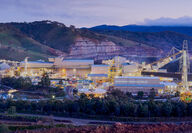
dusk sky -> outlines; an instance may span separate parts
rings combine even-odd
[[[192,0],[0,0],[0,22],[9,22],[13,21],[16,22],[28,22],[40,20],[49,20],[62,22],[68,26],[70,25],[74,25],[77,27],[87,27],[104,24],[113,25],[143,24],[144,25],[192,25]]]

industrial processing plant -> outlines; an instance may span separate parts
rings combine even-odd
[[[46,73],[48,74],[51,80],[51,86],[56,87],[62,80],[62,84],[61,84],[65,92],[65,88],[70,86],[74,89],[77,90],[79,95],[83,93],[87,95],[92,94],[97,97],[101,97],[105,96],[107,91],[112,89],[116,89],[121,91],[125,93],[129,92],[133,95],[137,95],[137,93],[142,91],[146,97],[149,95],[152,88],[155,92],[156,96],[171,95],[175,95],[176,92],[181,92],[181,99],[185,100],[186,98],[191,99],[190,88],[191,83],[188,79],[189,67],[189,62],[190,58],[188,54],[188,45],[186,39],[183,43],[183,49],[179,50],[173,47],[170,52],[166,57],[159,59],[155,62],[147,63],[143,62],[141,63],[134,61],[129,60],[125,57],[119,56],[115,56],[111,59],[107,60],[103,60],[99,63],[95,64],[95,61],[92,59],[83,59],[65,58],[61,56],[57,57],[49,58],[47,63],[42,60],[34,61],[30,61],[30,58],[26,57],[24,61],[21,62],[5,60],[1,60],[2,64],[0,64],[1,72],[1,78],[10,77],[29,77],[34,85],[39,83],[42,76]],[[179,60],[180,64],[180,79],[176,77],[168,75],[167,69],[162,69],[164,66],[177,60]]]

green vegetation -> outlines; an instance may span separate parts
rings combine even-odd
[[[175,97],[179,97],[180,96],[180,92],[178,91],[176,91],[175,96]]]
[[[150,91],[149,97],[150,99],[154,99],[154,98],[156,94],[155,90],[154,89],[153,87]]]
[[[13,93],[15,94],[15,98],[20,98],[20,94],[23,93],[22,91],[27,94],[27,96],[29,96],[29,98],[38,98],[40,96],[44,96],[46,98],[50,98],[54,95],[56,97],[65,97],[66,95],[66,94],[61,87],[62,86],[55,87],[51,87],[50,85],[50,81],[49,77],[47,73],[45,73],[41,79],[41,81],[37,84],[39,85],[33,85],[31,79],[28,77],[17,77],[19,78],[11,77],[7,77],[2,79],[1,82],[2,85],[5,85],[13,88],[18,90],[20,91]],[[36,95],[33,93],[36,92]],[[33,95],[28,95],[31,94],[32,93]],[[2,89],[4,89],[3,87]]]
[[[8,86],[12,87],[16,89],[28,89],[32,87],[32,83],[30,78],[29,77],[23,78],[25,77],[14,78],[16,77],[6,77],[5,79],[4,77],[1,81],[2,84]]]
[[[44,60],[51,56],[57,56],[61,53],[69,53],[71,47],[75,41],[79,37],[88,38],[94,42],[98,42],[102,41],[107,40],[111,41],[118,45],[128,47],[135,49],[139,48],[143,48],[150,53],[154,50],[161,52],[162,51],[166,52],[173,47],[180,48],[183,40],[188,40],[192,40],[192,37],[187,35],[175,32],[166,31],[162,32],[133,32],[121,30],[94,29],[84,29],[86,28],[78,29],[73,26],[67,27],[63,24],[57,22],[45,21],[36,21],[31,23],[12,23],[0,24],[0,58],[15,60],[23,60],[26,56],[30,57],[30,60],[44,59]],[[144,51],[138,51],[142,53]],[[191,42],[189,41],[189,46]]]
[[[10,131],[7,125],[3,124],[1,124],[0,127],[0,133],[9,133]]]
[[[22,60],[26,57],[28,56],[29,57],[33,60],[42,59],[47,59],[47,57],[54,56],[57,54],[51,52],[51,48],[48,47],[36,41],[28,36],[24,34],[18,29],[14,28],[14,27],[7,24],[0,24],[0,58],[6,59],[17,60]]]
[[[92,98],[85,96],[87,95],[82,94],[79,99],[73,101],[69,100],[66,99],[62,101],[58,101],[53,99],[49,101],[29,102],[31,101],[13,101],[9,100],[7,101],[1,100],[0,103],[0,111],[3,112],[10,108],[11,106],[15,106],[18,113],[21,112],[25,113],[50,114],[54,114],[66,116],[75,115],[81,115],[86,116],[91,115],[100,116],[104,116],[127,117],[177,117],[192,116],[192,103],[185,103],[178,101],[171,101],[167,100],[166,102],[155,101],[151,100],[150,101],[142,102],[140,100],[136,101],[134,100],[128,95],[116,90],[110,92],[108,92],[107,96],[103,98]]]
[[[34,39],[39,42],[52,48],[60,50],[65,52],[69,52],[69,49],[72,44],[73,44],[75,39],[77,35],[77,32],[75,28],[71,26],[70,28],[67,27],[63,24],[57,22],[43,21],[35,21],[37,22],[29,23],[13,23],[9,24],[11,25],[18,29],[28,36],[32,36],[33,38]]]
[[[2,78],[1,83],[4,85],[9,86],[13,88],[21,90],[21,89],[25,90],[30,89],[28,90],[35,88],[33,89],[37,88],[35,89],[41,88],[39,89],[46,88],[50,88],[50,81],[49,77],[47,73],[45,73],[42,77],[40,83],[39,81],[38,85],[32,85],[32,82],[30,78],[28,77],[17,77],[19,78],[12,77],[8,77]]]
[[[143,91],[139,91],[137,94],[138,98],[142,99],[144,94],[144,92]]]
[[[123,31],[113,31],[103,30],[99,31],[95,30],[95,31],[83,28],[84,29],[79,29],[74,27],[74,26],[67,27],[63,24],[57,22],[45,21],[35,21],[37,22],[29,23],[10,23],[10,25],[16,28],[28,36],[33,37],[33,39],[39,42],[52,48],[60,50],[67,53],[69,52],[70,48],[74,43],[76,38],[79,37],[83,37],[88,38],[96,42],[107,40],[111,41],[117,44],[117,45],[126,46],[132,47],[137,46],[141,47],[142,46],[146,48],[152,48],[153,46],[147,41],[143,41],[142,34],[125,32]],[[155,37],[159,35],[154,35]]]
[[[43,21],[35,21],[37,22],[29,23],[10,23],[10,24],[28,36],[32,36],[33,38],[34,39],[42,44],[46,45],[52,48],[60,50],[67,53],[69,52],[70,48],[74,43],[76,38],[79,37],[83,37],[88,38],[96,42],[102,41],[105,40],[109,40],[117,44],[117,45],[126,46],[141,46],[148,47],[148,46],[142,43],[135,41],[128,40],[127,38],[123,38],[115,35],[113,34],[109,34],[97,33],[94,31],[89,30],[84,28],[85,29],[78,29],[73,26],[67,27],[63,24],[57,22]]]
[[[171,31],[155,32],[133,32],[122,30],[118,30],[100,29],[89,29],[100,34],[102,34],[110,37],[111,38],[116,38],[123,39],[124,41],[125,46],[127,45],[126,40],[129,41],[138,42],[137,46],[146,46],[151,47],[158,48],[164,51],[170,50],[173,46],[174,47],[181,49],[182,47],[183,40],[192,40],[192,37],[187,35]],[[118,44],[119,44],[117,40],[116,42]],[[114,39],[113,41],[115,41]],[[128,44],[130,44],[129,42]]]
[[[45,75],[44,73],[41,79],[41,82],[38,84],[43,88],[48,88],[49,87],[51,82],[50,81],[49,76],[46,72]]]
[[[66,125],[62,124],[57,124],[53,126],[49,125],[48,126],[42,125],[38,125],[24,126],[11,126],[8,128],[12,131],[28,130],[41,129],[49,129],[55,127],[56,127],[71,128],[69,129],[73,128],[77,127],[76,126],[69,124]]]
[[[14,106],[10,106],[12,107],[8,108],[8,112],[7,110],[8,114],[15,114],[16,112],[16,107]]]
[[[1,120],[5,120],[18,121],[18,120],[21,121],[36,122],[40,120],[44,120],[44,119],[40,117],[30,116],[25,116],[13,114],[6,114],[2,113],[4,114],[0,114],[0,118]]]

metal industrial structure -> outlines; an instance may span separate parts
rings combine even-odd
[[[24,61],[25,62],[24,71],[24,75],[22,76],[27,76],[28,74],[27,68],[28,66],[28,58],[30,57],[26,57]]]
[[[34,80],[35,78],[34,83],[41,78],[43,73],[48,73],[51,79],[58,79],[79,80],[90,80],[92,88],[96,89],[100,87],[101,88],[107,88],[102,86],[114,87],[124,90],[131,91],[135,93],[142,90],[148,93],[151,88],[154,88],[158,93],[160,89],[165,95],[166,85],[167,89],[171,91],[168,93],[175,92],[178,90],[182,93],[180,98],[184,100],[187,98],[192,99],[188,96],[192,96],[189,87],[188,76],[189,68],[189,64],[188,45],[186,40],[184,39],[182,51],[176,48],[172,48],[166,57],[151,63],[147,64],[140,64],[136,62],[130,61],[125,57],[117,56],[110,60],[103,60],[101,64],[95,64],[93,59],[66,59],[63,57],[58,57],[50,58],[48,63],[42,60],[34,61],[29,61],[27,56],[24,61],[21,62],[5,60],[0,60],[0,62],[3,62],[0,67],[0,75],[4,75],[1,77],[12,76],[18,76],[29,77]],[[161,76],[154,77],[150,75],[151,76],[143,76],[141,72],[167,72],[167,70],[161,68],[171,62],[179,60],[180,62],[179,66],[182,77],[181,82],[173,81],[173,77],[170,81],[165,80],[165,77]],[[8,64],[13,64],[9,68]],[[174,88],[174,83],[176,84]]]
[[[182,52],[183,50],[182,59],[180,61],[180,69],[182,66],[181,72],[182,70],[182,84],[185,91],[189,91],[188,78],[188,70],[190,69],[190,65],[188,51],[188,45],[187,40],[184,40],[183,44],[183,48]]]
[[[182,56],[178,57],[177,58],[178,55],[183,54],[183,50],[180,50],[176,53],[171,54],[173,55],[168,55],[168,56],[159,60],[146,65],[142,66],[142,69],[140,70],[145,71],[150,71],[157,72],[158,70],[172,61],[182,58],[180,57]],[[171,52],[173,49],[176,50],[176,48],[172,48]]]
[[[187,40],[184,40],[183,42],[183,46],[182,50],[179,50],[175,48],[172,48],[168,56],[152,63],[142,66],[141,71],[147,71],[158,72],[158,70],[167,64],[173,61],[178,60],[180,61],[179,67],[182,75],[181,81],[180,91],[182,95],[182,97],[181,95],[182,99],[189,99],[189,95],[191,98],[191,93],[189,89],[188,78],[188,73],[190,69],[190,64],[188,52],[188,44]],[[186,98],[182,98],[184,97],[186,97]],[[186,93],[187,95],[184,94]]]
[[[108,72],[109,80],[113,85],[115,76],[121,76],[122,74],[122,69],[119,62],[120,62],[119,56],[118,55],[117,60],[116,62],[115,59],[112,59],[112,63],[110,65],[109,74]]]

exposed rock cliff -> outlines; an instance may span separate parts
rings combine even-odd
[[[105,40],[103,41],[93,40],[86,38],[78,37],[73,45],[71,46],[69,56],[68,54],[68,58],[94,58],[95,60],[106,59],[107,59],[116,55],[129,56],[135,56],[133,55],[140,56],[158,56],[163,51],[160,51],[155,48],[149,47],[138,43],[136,46],[121,46],[117,45],[111,41]]]

